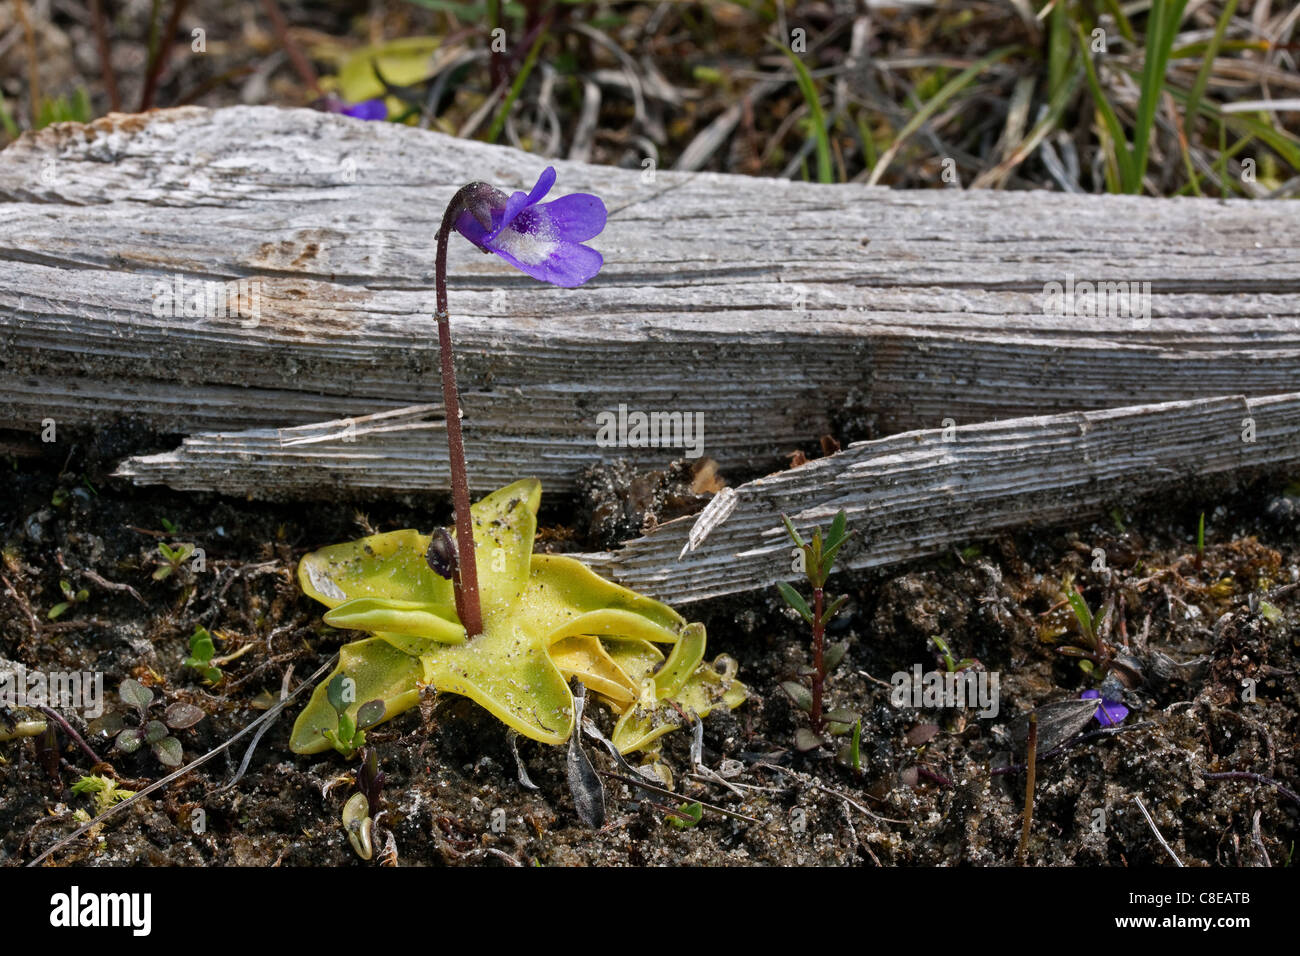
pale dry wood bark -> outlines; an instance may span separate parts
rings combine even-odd
[[[836,559],[839,570],[879,567],[930,555],[1019,528],[1085,521],[1115,504],[1185,492],[1198,485],[1209,490],[1230,476],[1235,479],[1300,463],[1300,392],[1255,399],[1238,396],[990,422],[957,428],[910,432],[852,445],[838,454],[738,486],[735,509],[696,550],[678,558],[694,520],[689,517],[666,523],[613,553],[583,556],[599,571],[634,589],[682,603],[758,589],[803,577],[793,570],[793,548],[779,516],[784,512],[805,535],[814,525],[826,529],[841,508],[855,534]]]
[[[611,208],[610,225],[597,242],[608,262],[600,277],[579,291],[546,288],[457,240],[451,249],[452,303],[470,440],[567,488],[580,465],[612,455],[594,444],[596,412],[613,407],[706,411],[706,451],[727,469],[764,470],[828,432],[860,436],[1008,416],[1236,393],[1259,395],[1287,391],[1300,376],[1300,220],[1290,205],[940,190],[917,193],[661,171],[649,182],[642,173],[559,161],[559,191],[596,191]],[[419,405],[437,396],[436,345],[431,317],[432,234],[443,203],[467,179],[479,176],[508,187],[530,187],[542,162],[523,153],[420,131],[300,110],[186,108],[49,128],[0,152],[4,268],[0,287],[0,427],[34,431],[42,420],[98,425],[121,418],[170,434],[295,426]],[[1043,284],[1068,278],[1152,282],[1151,322],[1044,315]],[[260,281],[260,320],[156,317],[152,309],[155,283],[187,279]],[[617,450],[645,465],[663,461],[662,450]]]
[[[480,492],[533,473],[553,492],[571,490],[583,465],[625,456],[641,467],[662,467],[679,448],[599,448],[596,415],[624,403],[633,410],[705,413],[704,451],[731,474],[769,472],[823,434],[876,435],[955,424],[994,431],[982,458],[966,459],[951,446],[916,474],[920,496],[883,510],[907,535],[873,553],[896,561],[981,529],[947,521],[935,503],[965,497],[987,529],[1075,513],[1000,505],[981,512],[980,470],[1014,469],[1046,442],[1067,462],[1092,446],[1036,419],[973,426],[985,420],[1116,407],[1175,438],[1204,423],[1203,408],[1240,408],[1240,397],[1153,411],[1130,407],[1220,395],[1268,396],[1292,392],[1300,380],[1300,218],[1289,204],[945,190],[907,192],[662,171],[654,175],[557,160],[559,193],[596,192],[611,208],[609,226],[594,243],[607,257],[601,276],[579,291],[545,287],[457,240],[450,249],[451,298],[473,485]],[[58,126],[25,136],[0,154],[0,429],[35,432],[44,419],[94,428],[125,419],[140,428],[188,436],[176,450],[129,459],[120,471],[138,481],[267,497],[445,489],[437,368],[432,302],[432,236],[443,205],[461,183],[478,177],[508,188],[530,188],[543,162],[521,152],[394,126],[299,110],[186,108]],[[657,593],[686,579],[690,597],[724,593],[776,571],[701,552],[675,562],[685,534],[672,525],[604,562],[611,572]],[[1150,320],[1048,315],[1044,286],[1069,280],[1151,282]],[[256,281],[258,318],[155,315],[155,291],[179,276],[188,281]],[[746,490],[794,488],[790,501],[825,511],[834,482],[873,471],[836,471],[877,447],[861,444],[831,461],[743,486]],[[745,498],[715,546],[748,556],[757,499]],[[1139,455],[1120,455],[1129,483],[1100,483],[1114,498],[1143,487]],[[1186,444],[1170,459],[1157,441],[1151,459],[1192,474],[1198,452]],[[951,460],[972,468],[958,484],[937,477]],[[784,500],[779,494],[761,506],[765,536]],[[1290,461],[1287,444],[1273,459],[1242,451],[1251,466]],[[1088,474],[1048,469],[1052,482],[1094,481]],[[1077,489],[1058,487],[1060,499],[1077,503]]]

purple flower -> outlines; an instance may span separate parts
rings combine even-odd
[[[350,106],[346,106],[341,110],[341,114],[364,120],[373,120],[378,121],[387,119],[387,108],[385,102],[382,98],[374,98],[357,103]]]
[[[1117,726],[1128,716],[1129,710],[1121,702],[1108,699],[1102,699],[1094,716],[1102,727]],[[1102,697],[1099,690],[1086,690],[1081,695],[1081,699],[1098,699]]]
[[[494,253],[525,273],[537,279],[568,288],[580,286],[596,275],[604,263],[600,252],[580,243],[599,234],[606,224],[607,212],[603,201],[594,195],[575,193],[544,204],[539,201],[548,194],[556,179],[554,167],[546,167],[530,193],[516,192],[509,196],[497,190],[490,190],[492,208],[464,211],[454,225],[459,233],[483,251]]]
[[[345,115],[362,120],[379,121],[387,119],[387,108],[385,102],[382,98],[375,98],[351,104],[333,93],[329,93],[315,104],[319,108],[325,111]]]

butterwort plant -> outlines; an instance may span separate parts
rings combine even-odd
[[[446,288],[447,244],[453,229],[485,253],[492,253],[536,279],[567,288],[579,287],[595,276],[604,263],[601,254],[583,243],[599,234],[607,222],[605,203],[594,195],[578,193],[547,203],[540,202],[555,185],[555,168],[547,166],[530,192],[517,191],[509,195],[485,182],[473,182],[460,188],[447,206],[437,237],[435,277],[441,370],[457,541],[473,542],[470,506]],[[475,548],[462,548],[453,582],[458,617],[470,635],[483,633]]]
[[[607,209],[597,196],[574,194],[543,204],[557,177],[548,167],[530,191],[507,194],[481,181],[460,188],[449,203],[437,234],[436,285],[440,355],[456,530],[397,531],[323,548],[302,558],[298,578],[305,593],[326,605],[325,623],[371,634],[342,648],[335,673],[319,687],[296,722],[290,744],[295,753],[315,753],[332,748],[349,757],[365,742],[362,731],[417,705],[424,687],[471,698],[516,732],[545,744],[562,745],[579,728],[571,679],[594,692],[619,718],[611,739],[621,753],[657,750],[657,738],[720,707],[735,708],[748,694],[736,677],[737,663],[725,655],[705,662],[705,629],[657,601],[607,581],[573,558],[533,553],[541,486],[534,478],[519,480],[470,506],[446,290],[446,247],[453,231],[536,279],[571,289],[593,278],[604,263],[599,252],[583,244],[604,229]]]

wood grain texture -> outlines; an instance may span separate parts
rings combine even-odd
[[[1254,399],[1237,396],[1004,420],[951,428],[914,431],[851,445],[840,453],[737,486],[735,510],[694,550],[681,556],[696,517],[667,522],[615,552],[581,556],[601,572],[632,588],[679,604],[764,588],[780,580],[796,580],[780,515],[786,512],[800,528],[825,526],[843,508],[856,537],[842,552],[839,568],[869,568],[917,559],[1018,528],[1087,520],[1115,504],[1187,491],[1190,482],[1296,467],[1300,462],[1300,392]],[[368,417],[289,429],[193,436],[177,451],[130,460],[118,473],[142,481],[165,480],[182,488],[242,490],[255,483],[264,497],[375,488],[425,489],[441,436],[434,406],[421,406]],[[501,486],[520,477],[505,449],[480,449],[469,458],[489,480]]]
[[[583,556],[594,568],[629,587],[679,603],[762,589],[799,576],[792,571],[792,547],[779,516],[784,513],[805,533],[818,524],[825,530],[841,508],[854,534],[836,560],[839,570],[884,566],[934,554],[1014,529],[1087,520],[1112,505],[1187,490],[1190,482],[1256,473],[1300,464],[1300,392],[1255,399],[1240,396],[998,421],[945,430],[917,431],[852,445],[838,454],[738,486],[734,511],[696,550],[678,559],[695,519],[685,518],[664,524],[616,552]]]
[[[1300,219],[1289,204],[939,190],[921,193],[660,171],[656,175],[557,161],[560,192],[597,192],[611,209],[609,227],[595,242],[607,259],[600,277],[579,291],[544,287],[458,241],[450,248],[451,293],[472,483],[481,492],[533,473],[553,492],[571,490],[583,465],[618,458],[660,468],[682,450],[599,446],[596,415],[615,408],[704,414],[704,450],[727,472],[767,473],[824,433],[887,436],[736,487],[736,510],[693,551],[678,559],[693,519],[670,522],[617,552],[588,558],[618,581],[680,603],[739,592],[793,578],[780,512],[807,528],[844,508],[857,534],[841,565],[857,569],[907,560],[1016,527],[1079,518],[1115,502],[1172,490],[1190,479],[1295,465],[1300,456]],[[443,205],[461,183],[479,177],[508,188],[529,188],[543,165],[532,155],[420,131],[300,110],[184,108],[46,128],[0,152],[0,428],[35,433],[43,419],[96,428],[122,419],[187,438],[174,450],[127,459],[118,471],[133,481],[272,498],[446,488],[432,303],[432,236]],[[1044,287],[1073,280],[1150,283],[1149,316],[1077,317],[1052,312]],[[182,282],[244,282],[257,296],[253,315],[161,314],[155,306],[180,275]],[[1255,442],[1242,441],[1243,420],[1254,421]]]
[[[727,470],[763,471],[828,431],[860,437],[955,422],[1237,393],[1263,395],[1288,391],[1300,377],[1300,219],[1289,204],[939,190],[920,193],[659,171],[651,183],[640,172],[557,161],[560,192],[595,191],[612,210],[608,229],[595,241],[608,262],[600,277],[579,291],[544,287],[458,240],[450,249],[451,303],[470,446],[494,457],[471,472],[479,491],[497,485],[499,473],[535,472],[564,489],[584,463],[625,455],[644,465],[664,463],[664,449],[602,449],[594,442],[597,412],[617,407],[706,412],[705,451]],[[433,225],[456,186],[475,176],[515,189],[532,185],[542,162],[524,153],[405,128],[301,110],[185,108],[53,127],[25,136],[0,154],[4,268],[0,283],[0,427],[33,431],[43,418],[97,426],[123,417],[173,434],[283,428],[421,405],[437,395],[431,273]],[[1044,315],[1043,284],[1073,277],[1097,281],[1150,281],[1151,322]],[[179,274],[186,280],[258,282],[259,319],[155,316],[154,292]],[[383,489],[442,479],[446,470],[397,461],[337,470],[325,458],[302,456],[291,484]],[[222,490],[257,494],[264,476],[230,472]],[[194,483],[156,461],[138,475],[187,487]]]

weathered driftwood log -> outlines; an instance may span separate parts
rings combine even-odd
[[[893,564],[993,536],[1013,528],[1085,519],[1111,504],[1176,491],[1190,480],[1300,463],[1300,392],[1257,399],[1240,396],[992,422],[956,428],[918,431],[853,445],[838,454],[739,486],[734,511],[693,551],[679,558],[695,518],[666,523],[614,553],[587,556],[593,566],[629,587],[682,603],[760,588],[801,577],[792,571],[792,547],[779,516],[785,512],[799,529],[828,525],[841,508],[856,533],[841,552],[837,567],[858,569]]]
[[[458,240],[450,249],[451,299],[474,485],[484,491],[510,475],[536,473],[554,490],[569,488],[582,464],[618,457],[656,466],[682,453],[681,447],[602,447],[596,440],[602,410],[705,414],[703,450],[728,472],[769,470],[828,431],[859,436],[994,418],[1242,393],[1257,396],[1290,391],[1300,377],[1300,219],[1288,204],[950,191],[917,193],[660,171],[656,175],[559,161],[559,192],[595,191],[611,208],[609,227],[595,242],[608,262],[598,279],[578,291],[545,288]],[[43,423],[101,424],[122,418],[171,434],[261,429],[235,438],[201,435],[174,455],[131,462],[124,470],[145,480],[255,494],[267,488],[267,468],[239,466],[271,449],[277,489],[294,492],[439,486],[446,479],[437,447],[438,409],[418,429],[404,413],[383,426],[364,417],[425,403],[438,394],[431,277],[433,228],[454,188],[473,177],[516,188],[531,187],[544,161],[519,152],[400,127],[305,111],[189,108],[50,127],[0,152],[4,271],[0,272],[0,428],[34,431]],[[280,445],[281,429],[352,416],[358,435],[351,462],[326,442]],[[1053,295],[1081,282],[1134,283],[1093,317],[1098,297]],[[193,471],[198,446],[232,450],[224,471]]]
[[[1294,467],[1300,460],[1300,392],[1256,399],[1239,396],[1016,419],[906,433],[852,445],[840,453],[738,486],[733,511],[695,550],[679,557],[697,518],[673,520],[613,553],[584,556],[597,568],[627,586],[679,603],[765,587],[779,580],[793,579],[790,548],[779,515],[787,512],[799,527],[824,526],[843,507],[857,535],[841,554],[839,567],[866,568],[914,559],[1018,527],[1084,519],[1114,503],[1177,491],[1189,480],[1237,471]],[[121,472],[143,482],[164,479],[180,487],[244,489],[256,482],[266,495],[293,490],[310,480],[340,487],[427,487],[441,432],[423,408],[287,430],[190,437],[179,451],[129,461]],[[519,477],[504,449],[499,456],[479,447],[473,466],[499,485]]]

